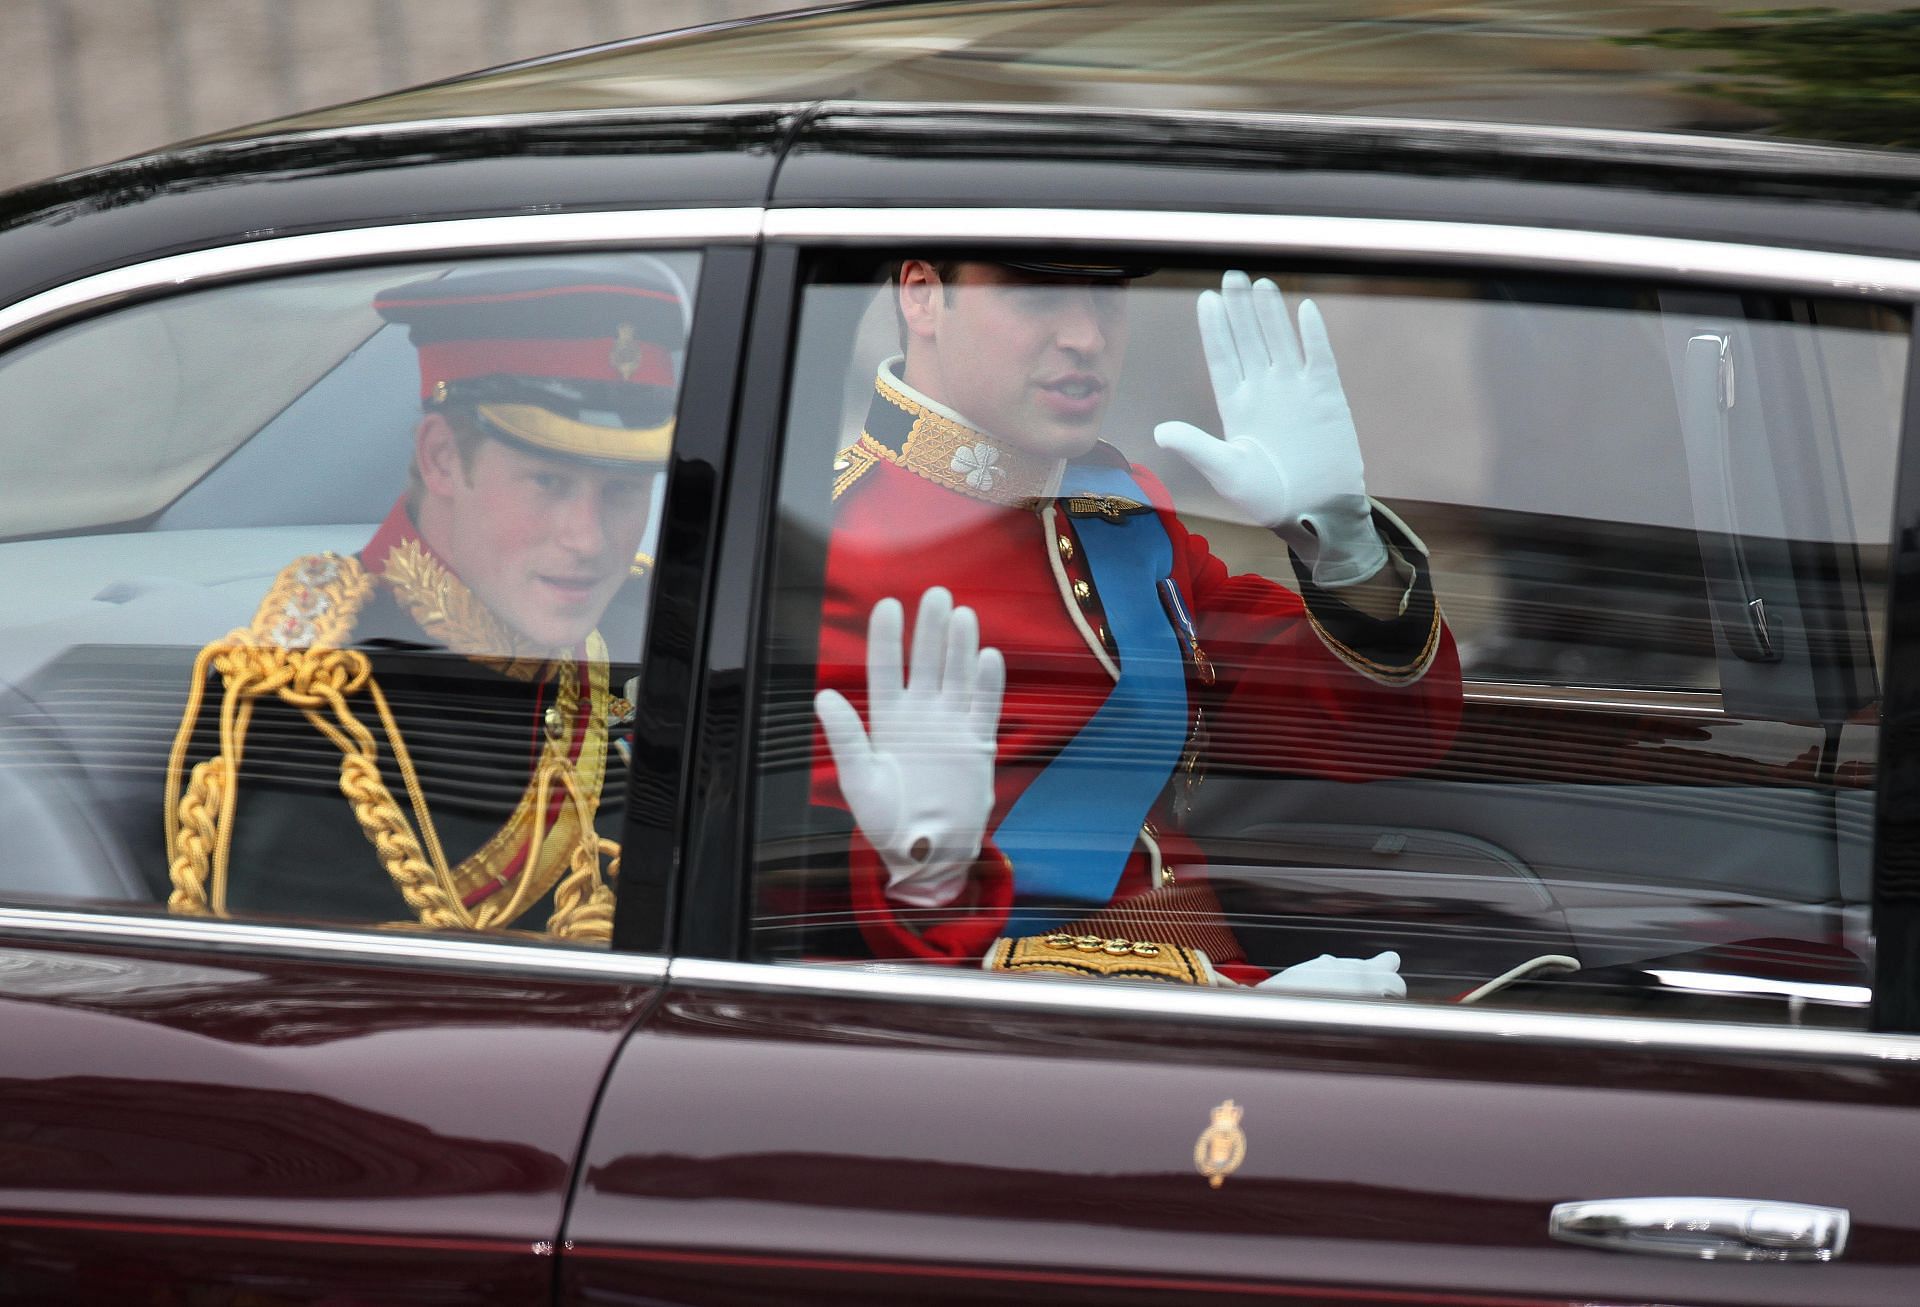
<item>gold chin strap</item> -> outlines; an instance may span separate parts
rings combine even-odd
[[[529,445],[561,455],[602,459],[639,465],[663,464],[670,452],[674,427],[673,418],[652,428],[612,428],[579,421],[533,404],[478,404],[476,412],[485,421]]]
[[[457,869],[448,867],[408,750],[364,652],[341,647],[375,582],[357,560],[326,553],[298,560],[280,574],[251,626],[203,648],[196,660],[187,704],[170,756],[166,781],[165,835],[172,889],[168,905],[174,913],[226,917],[231,842],[240,764],[254,703],[269,693],[299,710],[342,754],[339,784],[359,824],[420,924],[431,929],[482,930],[507,926],[553,881],[539,874],[553,788],[564,789],[567,801],[553,826],[566,835],[566,873],[557,886],[546,932],[554,937],[603,942],[610,938],[620,846],[597,835],[593,826],[605,753],[606,657],[597,635],[589,641],[588,728],[581,759],[593,766],[589,786],[581,785],[564,739],[549,738],[528,791],[504,830],[527,828],[526,861],[505,904],[488,899],[469,910],[458,886],[509,842],[497,839]],[[181,793],[188,749],[199,717],[210,668],[222,676],[218,754],[194,766]],[[378,742],[346,701],[363,690],[369,696],[408,793],[418,835],[378,772]],[[574,664],[565,662],[558,697],[579,698]]]

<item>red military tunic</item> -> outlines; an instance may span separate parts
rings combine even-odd
[[[865,941],[876,956],[974,962],[1005,929],[1013,900],[1013,870],[991,845],[991,834],[1032,779],[1097,712],[1118,676],[1098,590],[1079,548],[1075,517],[1101,506],[1056,499],[1060,467],[1003,444],[919,397],[884,368],[866,428],[836,463],[836,513],[828,550],[817,684],[840,691],[865,716],[866,629],[871,609],[882,597],[898,597],[911,617],[921,592],[942,585],[979,615],[981,644],[1000,648],[1008,666],[988,842],[959,901],[940,910],[907,907],[887,897],[887,867],[856,830],[850,852],[851,897]],[[1184,529],[1159,479],[1136,465],[1131,470],[1172,541],[1172,578],[1193,620],[1196,639],[1186,643],[1189,733],[1185,755],[1150,812],[1114,892],[1116,902],[1171,881],[1189,885],[1203,877],[1204,859],[1179,820],[1183,794],[1206,766],[1256,769],[1356,781],[1417,770],[1445,752],[1459,719],[1460,687],[1458,655],[1434,604],[1417,543],[1384,512],[1376,518],[1417,574],[1400,618],[1376,622],[1301,579],[1305,597],[1260,576],[1232,576],[1202,538]],[[815,730],[813,801],[845,808],[823,739]],[[1125,463],[1105,445],[1094,456]]]

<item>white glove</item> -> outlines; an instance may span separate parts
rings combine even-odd
[[[993,804],[997,729],[1005,676],[1004,661],[998,649],[980,648],[977,616],[969,607],[954,608],[950,592],[936,586],[923,594],[915,622],[909,676],[902,684],[903,607],[896,598],[878,601],[870,617],[867,652],[869,732],[848,700],[835,690],[820,691],[814,703],[847,802],[858,827],[889,868],[888,897],[909,906],[938,907],[956,899],[980,850]]]
[[[1197,308],[1200,333],[1225,436],[1220,440],[1185,422],[1165,422],[1155,428],[1156,443],[1192,462],[1218,493],[1253,521],[1277,532],[1311,569],[1315,583],[1328,589],[1354,584],[1373,576],[1388,560],[1386,548],[1373,524],[1357,435],[1322,317],[1312,300],[1300,301],[1297,337],[1281,292],[1269,279],[1251,283],[1244,272],[1228,271],[1219,292],[1202,292]]]
[[[1407,991],[1405,980],[1398,974],[1399,954],[1388,950],[1369,959],[1339,958],[1326,954],[1288,968],[1258,984],[1256,988],[1278,992],[1370,998],[1405,998]]]

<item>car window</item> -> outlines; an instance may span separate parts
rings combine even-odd
[[[784,448],[767,640],[751,940],[760,960],[900,963],[1346,996],[1776,1022],[1864,1023],[1870,956],[1868,866],[1893,464],[1908,351],[1905,310],[1866,302],[1703,290],[1645,280],[1265,266],[1099,264],[1042,251],[1000,262],[909,256],[818,263],[804,295]]]
[[[0,623],[0,805],[10,832],[0,902],[268,922],[496,932],[590,944],[608,940],[617,883],[619,825],[654,546],[699,257],[673,253],[472,260],[306,273],[180,293],[64,325],[0,356],[0,570],[10,579]]]

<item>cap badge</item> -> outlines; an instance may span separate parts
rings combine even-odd
[[[630,380],[643,359],[643,353],[632,323],[623,323],[618,326],[616,338],[609,356],[609,363],[620,373],[622,380]]]
[[[1239,1168],[1245,1158],[1247,1142],[1240,1125],[1244,1110],[1231,1099],[1212,1109],[1210,1124],[1196,1142],[1194,1153],[1195,1168],[1207,1178],[1211,1187],[1219,1189],[1225,1177]]]

